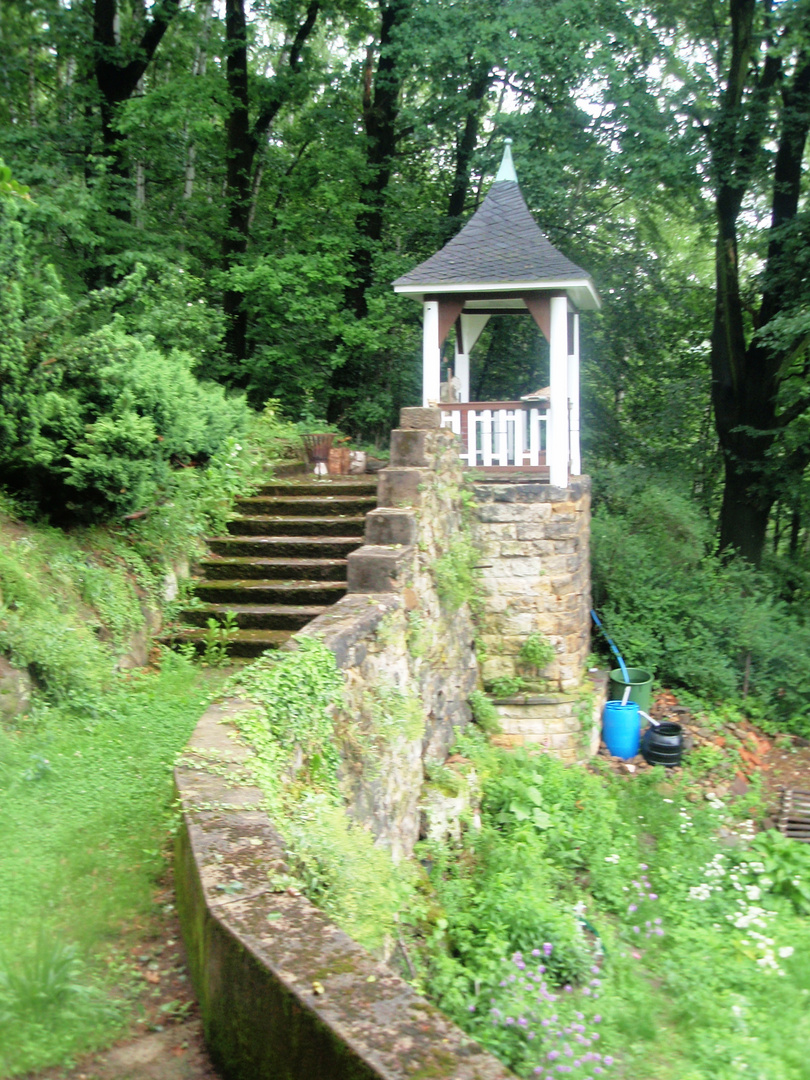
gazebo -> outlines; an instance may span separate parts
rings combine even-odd
[[[485,200],[463,229],[435,254],[393,283],[395,291],[423,302],[423,405],[440,405],[447,424],[462,437],[462,457],[468,466],[521,472],[547,470],[550,485],[566,488],[571,475],[580,475],[579,310],[597,310],[602,304],[589,274],[558,252],[536,225],[521,194],[511,154],[511,140],[507,139],[500,168]],[[541,391],[520,401],[470,403],[470,353],[491,316],[529,313],[549,343],[550,383],[547,394]],[[454,377],[445,384],[441,383],[441,352],[450,329],[455,329]]]

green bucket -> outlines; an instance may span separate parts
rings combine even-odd
[[[631,688],[629,700],[637,703],[640,710],[649,712],[651,704],[653,675],[645,669],[627,668],[627,680],[623,677],[622,670],[618,668],[610,671],[609,678],[609,700],[622,701],[628,684]]]

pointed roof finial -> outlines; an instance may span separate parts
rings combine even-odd
[[[504,141],[504,151],[502,160],[497,174],[494,183],[505,181],[517,183],[517,177],[512,157],[511,151],[512,139],[507,137]]]

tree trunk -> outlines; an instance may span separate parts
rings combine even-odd
[[[230,103],[226,126],[226,146],[227,168],[225,194],[227,218],[222,244],[223,268],[227,271],[234,269],[248,250],[254,187],[253,170],[260,141],[266,137],[279,111],[292,93],[296,78],[302,70],[302,50],[316,24],[321,0],[310,0],[302,22],[297,27],[285,65],[287,71],[274,77],[273,93],[268,94],[266,104],[251,128],[248,76],[247,32],[244,0],[226,0],[226,74]],[[224,291],[223,308],[226,319],[225,344],[231,361],[237,370],[247,357],[248,317],[244,307],[244,292],[238,288],[230,287]],[[238,374],[232,381],[244,384],[244,379]]]
[[[453,224],[455,230],[458,226],[457,220],[464,211],[470,180],[472,161],[476,146],[482,111],[482,104],[491,82],[489,66],[474,73],[467,88],[466,99],[466,115],[463,132],[457,142],[455,169],[453,185],[448,202],[447,216]]]
[[[757,179],[755,170],[761,159],[763,143],[772,138],[769,115],[777,87],[781,87],[782,104],[778,142],[770,184],[772,216],[757,328],[767,325],[790,301],[791,267],[784,264],[785,229],[798,213],[804,150],[810,127],[810,58],[805,50],[799,53],[791,80],[784,81],[783,61],[779,49],[770,49],[763,63],[754,68],[756,0],[730,0],[732,48],[726,82],[711,138],[712,164],[715,178],[717,231],[715,316],[711,341],[712,393],[716,427],[724,460],[725,482],[720,519],[720,551],[736,550],[758,566],[763,554],[769,515],[779,493],[779,483],[789,483],[790,477],[775,475],[769,453],[786,418],[777,411],[782,355],[755,336],[747,341],[738,274],[737,223],[745,195]],[[792,475],[806,464],[803,457],[792,466]]]
[[[223,267],[226,271],[232,270],[247,251],[251,188],[251,172],[255,149],[255,142],[250,131],[249,114],[247,50],[247,33],[244,0],[226,0],[226,36],[227,50],[226,73],[230,104],[226,124],[226,223],[222,246]],[[229,285],[223,295],[223,309],[226,320],[225,342],[230,359],[236,364],[243,362],[247,354],[247,315],[243,307],[244,292]]]
[[[413,0],[379,0],[382,15],[377,66],[372,79],[372,51],[368,50],[363,103],[363,120],[366,136],[366,173],[361,188],[362,209],[356,223],[357,239],[352,257],[353,280],[346,292],[347,305],[360,320],[368,314],[367,293],[372,284],[374,252],[382,237],[386,192],[390,179],[397,148],[397,129],[403,73],[400,69],[395,40],[396,35],[410,15]],[[352,381],[351,364],[338,378],[350,377],[350,385],[360,385]]]
[[[179,7],[179,0],[165,0],[157,6],[153,18],[145,24],[137,46],[131,50],[134,59],[123,60],[119,31],[118,0],[94,0],[93,15],[93,37],[95,49],[95,77],[101,96],[100,109],[103,147],[113,176],[119,181],[119,200],[112,212],[122,220],[131,220],[129,185],[130,170],[124,143],[116,128],[117,113],[121,105],[133,95]]]

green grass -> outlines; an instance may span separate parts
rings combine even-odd
[[[0,1076],[12,1076],[68,1060],[77,1053],[109,1042],[132,1018],[132,999],[126,967],[115,959],[122,938],[150,915],[156,881],[165,867],[166,841],[175,821],[171,772],[174,760],[196,724],[210,691],[199,671],[177,656],[167,654],[160,673],[145,671],[117,679],[105,696],[79,707],[44,707],[21,731],[0,730],[0,976]]]

